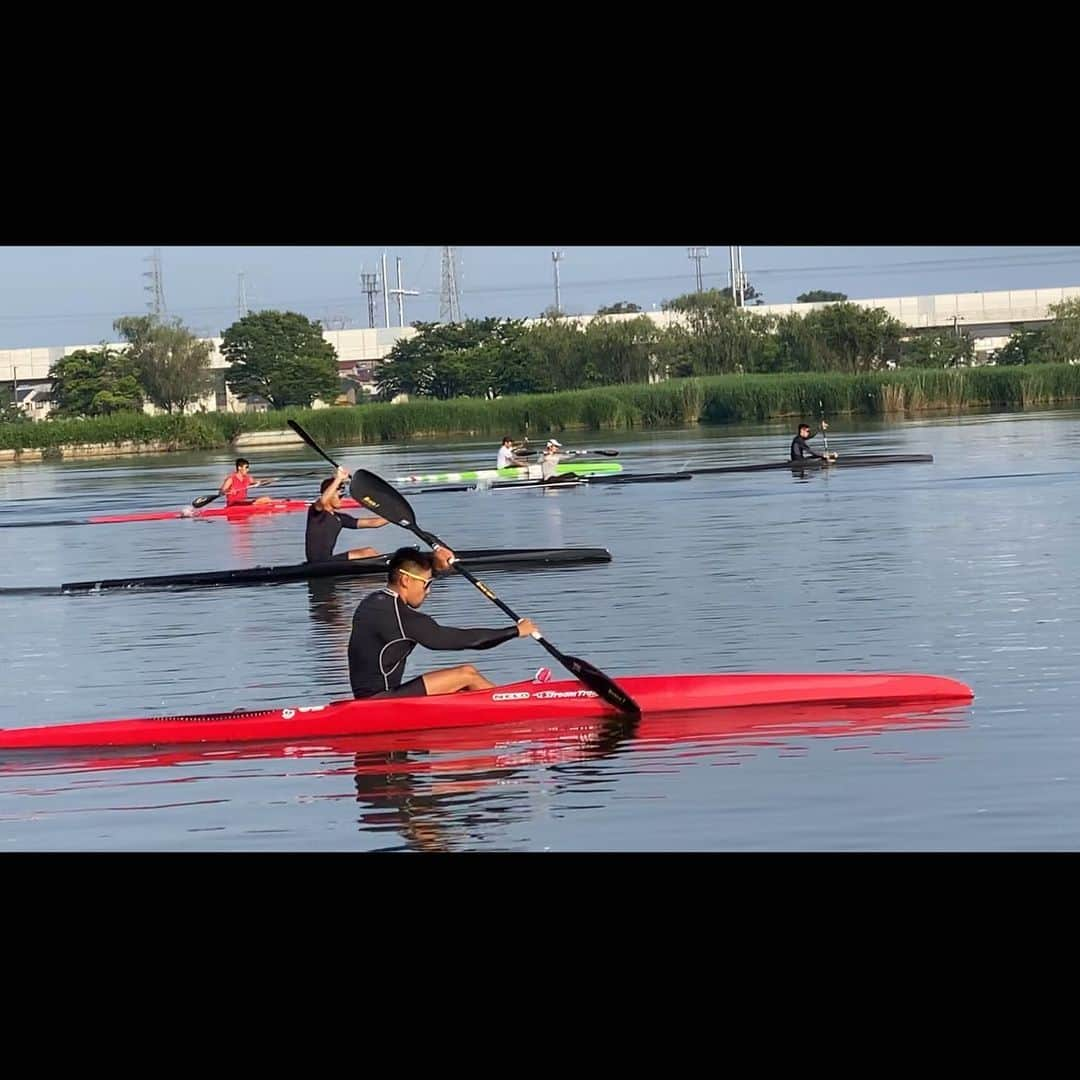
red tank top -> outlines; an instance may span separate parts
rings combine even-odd
[[[231,484],[226,494],[226,499],[227,505],[231,505],[247,501],[247,489],[254,480],[249,474],[242,476],[238,473],[234,473],[231,479]]]

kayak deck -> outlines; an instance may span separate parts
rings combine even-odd
[[[521,719],[606,717],[618,713],[576,680],[544,683],[520,682],[485,690],[426,698],[390,698],[350,699],[310,706],[292,706],[259,710],[128,719],[16,729],[0,729],[0,749],[23,749],[257,741],[480,726]],[[946,677],[918,674],[812,674],[647,675],[618,678],[619,685],[640,704],[643,713],[683,712],[764,705],[881,705],[969,701],[974,695],[967,685]]]
[[[383,554],[369,558],[234,569],[62,583],[61,592],[70,593],[117,589],[186,587],[260,584],[332,577],[384,577],[391,555]],[[462,550],[458,557],[466,569],[501,568],[533,568],[611,562],[612,556],[606,548],[582,548],[487,549]]]
[[[692,470],[694,475],[734,473],[786,469],[825,468],[825,463],[819,458],[805,458],[797,460],[788,460],[777,462],[753,464],[696,467]],[[840,466],[869,466],[895,464],[933,463],[933,454],[853,454],[847,456],[841,455],[835,461],[829,462],[827,467],[832,468]]]
[[[438,484],[403,490],[403,494],[410,496],[422,494],[473,491],[540,490],[555,490],[579,487],[616,486],[644,483],[674,482],[692,479],[693,474],[689,472],[666,472],[582,477],[558,477],[552,481],[528,480],[494,481],[489,484],[480,481],[455,484]]]

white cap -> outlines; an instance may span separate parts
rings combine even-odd
[[[550,445],[562,448],[562,444],[558,440],[554,439],[549,439],[547,445]]]

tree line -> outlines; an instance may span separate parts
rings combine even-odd
[[[215,389],[210,363],[212,343],[198,338],[178,320],[164,321],[153,315],[119,317],[112,326],[126,344],[118,349],[105,343],[93,349],[79,349],[55,362],[50,369],[52,414],[58,418],[99,416],[141,410],[147,401],[168,413],[183,413]],[[293,312],[262,311],[240,318],[224,332],[221,350],[231,365],[224,372],[225,383],[238,397],[263,399],[275,409],[295,405],[309,407],[315,398],[334,401],[340,389],[336,349],[323,337],[321,325]]]
[[[487,398],[642,383],[670,378],[740,373],[870,372],[887,368],[956,368],[973,363],[974,341],[963,329],[911,330],[880,308],[869,309],[847,302],[843,295],[820,290],[800,295],[826,305],[806,314],[770,315],[734,305],[728,288],[676,296],[662,305],[681,318],[662,329],[630,302],[612,303],[586,324],[551,315],[529,326],[522,320],[489,317],[450,324],[415,322],[416,336],[396,343],[376,373],[378,398]],[[212,347],[177,321],[148,315],[117,318],[114,328],[125,344],[77,350],[55,362],[50,370],[55,417],[97,416],[140,410],[147,401],[168,413],[188,411],[215,388],[209,366]],[[294,312],[262,311],[242,317],[224,331],[221,351],[229,363],[223,380],[237,397],[263,399],[274,409],[336,400],[340,387],[336,350],[323,336],[321,324]],[[1080,362],[1080,299],[1051,306],[1052,321],[1043,327],[1016,331],[996,357],[997,364]],[[12,405],[0,410],[0,422],[22,420],[22,412]]]

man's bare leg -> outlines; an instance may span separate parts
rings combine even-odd
[[[494,688],[495,684],[488,680],[471,663],[451,668],[426,673],[422,676],[428,696],[437,696],[455,693],[461,690],[480,690]]]

